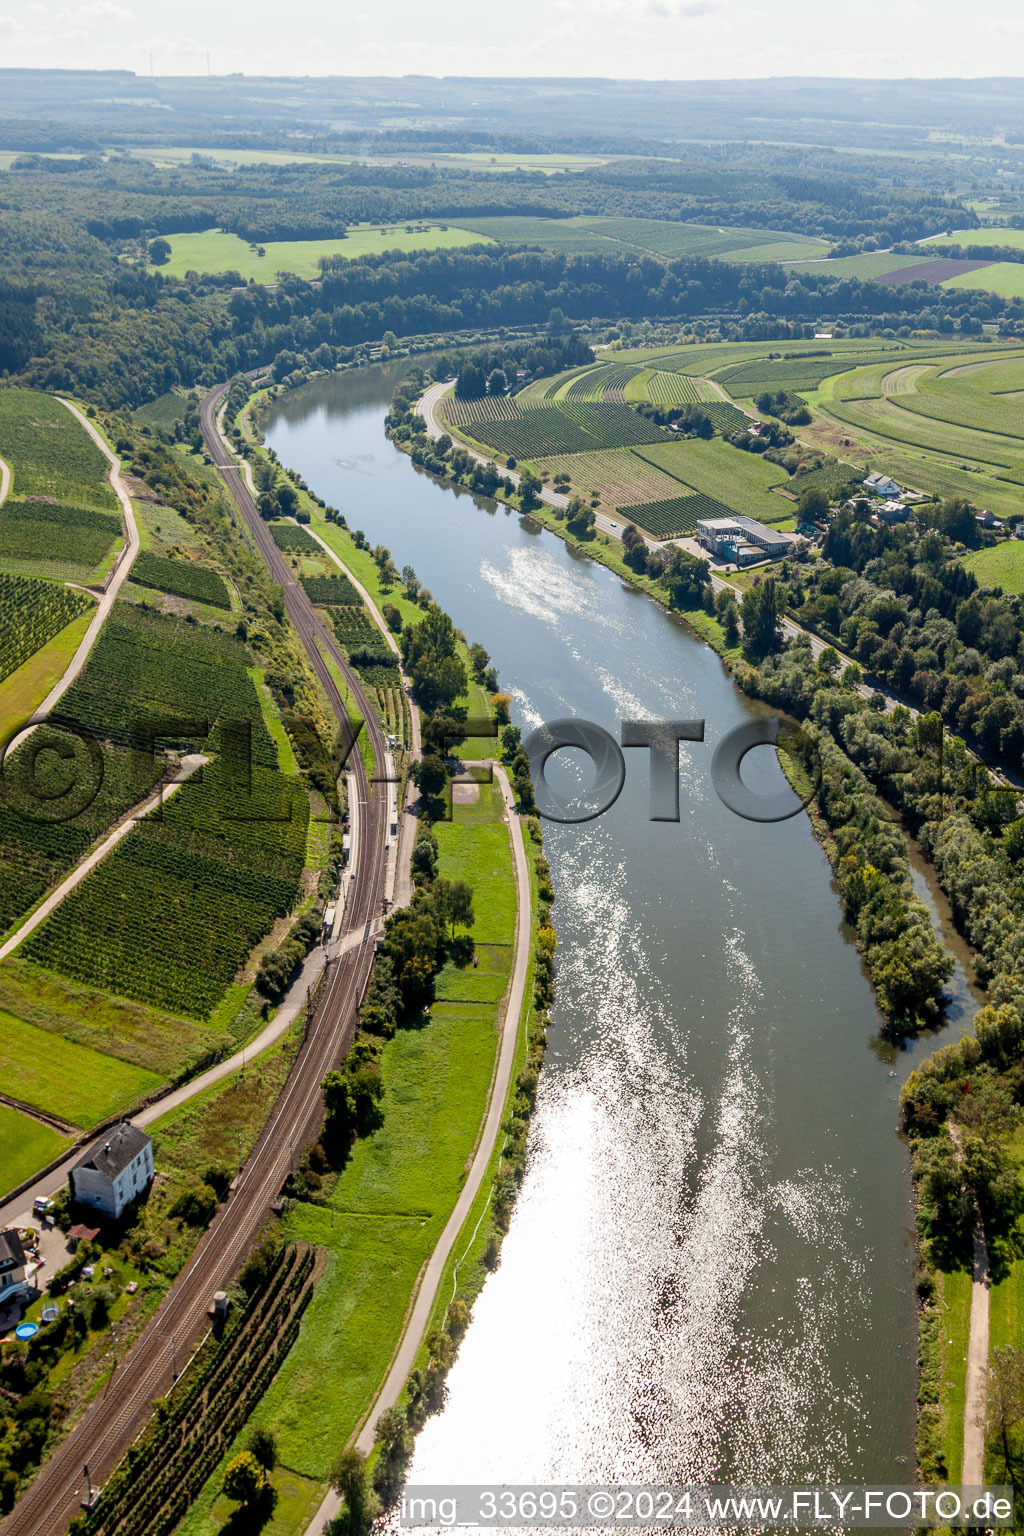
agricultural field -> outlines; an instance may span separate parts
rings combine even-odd
[[[0,1011],[0,1082],[17,1085],[17,1098],[85,1129],[130,1107],[161,1085],[162,1078],[152,1071],[127,1063],[29,1023],[5,1011]]]
[[[1005,299],[1014,299],[1024,296],[1024,263],[1014,262],[996,262],[985,264],[981,270],[952,277],[943,283],[944,287],[951,289],[978,289],[993,293]]]
[[[321,554],[319,546],[304,526],[288,523],[275,523],[270,525],[270,531],[276,545],[282,552],[302,554]]]
[[[524,407],[517,418],[510,420],[487,420],[471,418],[462,429],[471,437],[501,454],[529,460],[565,453],[590,451],[668,440],[668,433],[623,403],[603,401],[599,403],[567,397],[554,404]]]
[[[4,1104],[0,1104],[0,1196],[17,1187],[42,1167],[63,1153],[70,1145],[69,1140],[51,1127]]]
[[[746,260],[773,260],[776,256],[761,256],[759,251],[784,249],[792,260],[826,255],[828,242],[783,231],[730,228],[652,219],[587,216],[556,218],[499,216],[459,220],[463,228],[502,243],[538,245],[553,249],[588,254],[628,250],[666,260],[678,257],[698,256]]]
[[[9,496],[0,509],[0,562],[17,567],[25,574],[60,580],[68,579],[91,580],[123,533],[120,518],[112,514],[40,501],[22,501]]]
[[[626,399],[644,399],[659,405],[669,405],[698,403],[699,398],[695,382],[690,376],[654,369],[649,369],[638,375],[625,386]]]
[[[49,1035],[58,1049],[64,1040],[165,1082],[234,1040],[234,1016],[221,1009],[207,1024],[82,985],[17,957],[18,952],[0,965],[0,1010]]]
[[[468,421],[513,420],[521,414],[514,395],[490,395],[479,398],[458,398],[453,394],[442,397],[441,412],[446,422],[458,427],[467,425]]]
[[[180,738],[187,750],[217,749],[218,721],[247,723],[251,731],[253,761],[269,767],[276,764],[276,751],[266,729],[255,688],[247,671],[250,656],[238,640],[207,627],[198,628],[163,614],[145,612],[120,602],[109,615],[84,671],[61,701],[60,718],[102,738],[128,746],[140,721],[158,716],[189,722],[206,722],[209,738],[185,735]]]
[[[93,602],[85,594],[65,587],[0,572],[0,680],[5,679],[53,638],[76,617],[93,609]]]
[[[719,438],[711,440],[690,439],[662,446],[646,447],[636,450],[641,457],[681,481],[690,488],[723,504],[728,511],[744,514],[768,523],[774,523],[793,515],[793,502],[773,492],[772,487],[787,487],[790,479],[785,470],[759,456],[733,447]]]
[[[618,509],[627,513],[637,526],[658,541],[694,533],[698,519],[730,515],[732,509],[708,495],[697,493]]]
[[[190,271],[213,274],[236,271],[244,281],[274,284],[280,271],[287,271],[307,280],[319,277],[322,259],[333,257],[353,258],[390,251],[407,252],[458,247],[482,243],[484,237],[464,229],[444,224],[403,223],[396,225],[353,225],[342,235],[324,239],[268,242],[257,247],[235,234],[220,229],[167,235],[172,253],[168,262],[149,270],[182,279]]]
[[[132,569],[130,579],[139,585],[229,610],[231,605],[227,587],[223,579],[216,571],[191,561],[162,557],[143,550],[137,557]]]
[[[357,590],[345,574],[333,574],[328,576],[316,575],[305,575],[300,578],[301,584],[312,603],[323,606],[340,606],[357,608],[361,607],[361,599]]]
[[[92,615],[88,611],[73,620],[0,683],[0,725],[5,729],[29,718],[64,674],[87,631]]]
[[[762,357],[740,363],[716,373],[717,380],[733,398],[753,398],[765,389],[809,392],[819,388],[825,378],[844,372],[851,367],[866,367],[872,364],[899,366],[903,356],[894,355],[896,351],[876,342],[874,352],[859,352],[853,355],[839,352],[827,356],[789,357],[784,356]],[[942,355],[941,345],[924,343],[904,353],[906,357]]]
[[[42,392],[19,388],[0,390],[0,454],[13,473],[11,495],[22,499],[40,497],[74,507],[117,512],[118,503],[107,479],[109,465],[98,447],[60,401]]]
[[[154,400],[136,409],[132,414],[132,419],[139,424],[169,431],[183,423],[190,403],[195,404],[194,398],[177,391],[169,391]]]
[[[596,492],[607,506],[628,507],[637,503],[656,501],[678,494],[679,487],[672,477],[639,457],[635,451],[625,448],[555,456],[536,461],[538,470],[553,477],[561,472],[570,475],[571,491],[586,496]]]
[[[154,762],[144,774],[141,763],[125,748],[108,747],[102,751],[102,772],[97,765],[98,749],[92,753],[81,740],[48,723],[37,730],[34,745],[51,745],[57,750],[33,758],[21,748],[10,756],[0,788],[0,933],[9,929],[81,858],[99,836],[143,797],[160,770]],[[38,789],[56,794],[52,804],[54,820],[40,819]],[[65,755],[64,779],[58,771],[57,749]],[[73,787],[65,797],[58,793],[61,785],[70,782]]]
[[[981,550],[975,551],[964,558],[963,564],[974,573],[982,587],[991,588],[1000,587],[1006,594],[1024,594],[1024,541],[1012,539]]]
[[[230,768],[221,759],[191,780],[156,813],[147,816],[22,945],[25,958],[79,982],[197,1019],[208,1018],[255,946],[296,901],[305,857],[309,804],[302,786],[269,769],[253,767],[251,786],[234,785]]]
[[[940,250],[949,245],[967,247],[972,245],[987,246],[1001,246],[1024,250],[1024,229],[1018,229],[1006,226],[988,226],[953,232],[951,236],[941,236],[927,241],[923,248],[927,250]]]

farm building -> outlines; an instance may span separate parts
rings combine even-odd
[[[27,1257],[18,1233],[15,1229],[0,1230],[0,1306],[4,1306],[13,1299],[27,1295],[31,1287],[27,1272]]]
[[[992,512],[988,510],[983,510],[976,513],[976,520],[979,525],[990,530],[998,530],[1003,528],[1003,522],[996,518]]]
[[[791,535],[773,529],[764,524],[738,513],[731,517],[698,519],[696,530],[700,546],[739,565],[746,565],[765,558],[780,558],[788,553],[794,541]]]
[[[154,1166],[151,1140],[144,1132],[130,1124],[122,1124],[102,1140],[96,1143],[72,1169],[70,1175],[71,1196],[74,1201],[91,1207],[114,1219],[118,1218],[132,1201],[147,1188],[153,1177]]]
[[[876,471],[865,477],[863,484],[870,494],[883,497],[887,499],[895,498],[899,492],[899,487],[896,482],[882,472]]]

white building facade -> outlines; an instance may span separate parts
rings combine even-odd
[[[116,1220],[131,1203],[148,1188],[155,1172],[151,1140],[143,1131],[129,1124],[122,1124],[94,1145],[70,1172],[71,1196],[77,1203],[88,1206]]]

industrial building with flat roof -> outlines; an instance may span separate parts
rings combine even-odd
[[[747,565],[767,557],[773,559],[786,555],[795,541],[791,536],[743,515],[737,514],[730,517],[698,519],[696,530],[698,541],[703,548],[738,565]]]

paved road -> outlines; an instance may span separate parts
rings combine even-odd
[[[517,914],[514,961],[501,1024],[501,1039],[482,1131],[470,1169],[453,1211],[424,1269],[406,1326],[382,1387],[367,1414],[356,1443],[362,1454],[368,1454],[374,1443],[374,1427],[381,1413],[398,1401],[425,1334],[446,1265],[482,1185],[500,1132],[508,1090],[515,1067],[520,1021],[526,989],[531,951],[531,904],[529,872],[522,831],[506,770],[495,764],[495,777],[501,789],[513,853],[517,893]],[[332,1490],[325,1498],[305,1531],[305,1536],[319,1536],[340,1511],[342,1499]]]
[[[43,1466],[35,1481],[0,1527],[3,1536],[60,1536],[79,1506],[82,1464],[88,1462],[95,1483],[107,1476],[150,1416],[152,1400],[166,1393],[172,1381],[174,1348],[183,1360],[206,1326],[210,1296],[234,1275],[267,1218],[291,1167],[292,1149],[312,1141],[322,1121],[321,1079],[344,1056],[354,1034],[356,1009],[369,975],[383,892],[386,828],[384,797],[369,787],[359,752],[350,755],[364,829],[343,915],[343,932],[356,938],[330,965],[320,1005],[269,1120],[227,1203],[221,1207],[164,1301],[99,1396]],[[254,543],[283,591],[286,607],[343,732],[353,733],[340,693],[317,646],[321,643],[338,666],[365,718],[374,750],[382,761],[386,743],[360,685],[274,544],[236,465],[230,461],[214,422],[226,389],[225,384],[205,398],[200,412],[204,438]]]

